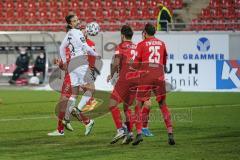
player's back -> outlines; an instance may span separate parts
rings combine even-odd
[[[166,58],[167,54],[166,49],[164,42],[154,37],[149,37],[138,44],[137,48],[138,54],[138,58],[142,63],[144,65],[149,66],[149,64],[155,64],[160,66],[162,65],[166,65]]]
[[[117,57],[118,55],[120,59],[120,66],[119,79],[125,79],[126,74],[130,72],[133,72],[134,63],[136,63],[136,58],[137,54],[136,49],[137,47],[133,42],[129,41],[125,41],[121,43],[117,46],[115,53]]]
[[[140,69],[143,73],[143,75],[149,79],[164,79],[164,67],[166,64],[166,59],[167,55],[166,48],[164,42],[154,37],[150,37],[146,39],[138,44],[137,48],[138,54],[138,58],[141,63],[141,67]]]

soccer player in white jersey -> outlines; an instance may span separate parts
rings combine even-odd
[[[60,49],[60,56],[63,62],[63,68],[69,72],[72,90],[72,94],[68,101],[67,106],[65,117],[63,123],[68,130],[73,130],[70,124],[70,117],[73,110],[76,104],[76,100],[79,93],[79,87],[83,88],[84,93],[80,101],[75,110],[77,115],[78,119],[84,123],[86,127],[85,135],[89,134],[94,124],[94,120],[91,119],[83,115],[82,111],[84,107],[91,97],[94,90],[91,88],[87,82],[87,77],[86,77],[89,67],[87,56],[89,54],[95,56],[99,56],[92,48],[87,45],[85,38],[82,32],[78,28],[80,24],[77,15],[70,14],[65,18],[69,28],[70,28],[61,44]],[[71,58],[69,63],[67,66],[66,59],[66,47],[70,48],[70,56]]]

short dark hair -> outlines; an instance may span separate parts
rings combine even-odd
[[[74,14],[70,14],[66,16],[65,19],[68,25],[69,24],[71,23],[71,19],[75,16]]]
[[[144,30],[149,36],[153,36],[155,34],[156,30],[153,24],[149,23],[147,23],[144,28]]]
[[[126,39],[132,39],[133,33],[133,32],[132,28],[128,25],[123,25],[121,29],[121,34],[125,36]]]

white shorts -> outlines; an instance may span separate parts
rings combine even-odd
[[[73,87],[77,86],[81,86],[87,84],[86,77],[88,70],[88,65],[83,65],[75,69],[71,72],[69,73],[70,77],[71,84]]]

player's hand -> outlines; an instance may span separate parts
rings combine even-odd
[[[58,58],[54,58],[53,61],[53,62],[55,65],[59,65],[60,61]]]
[[[108,75],[107,80],[108,84],[112,78],[111,75]]]

